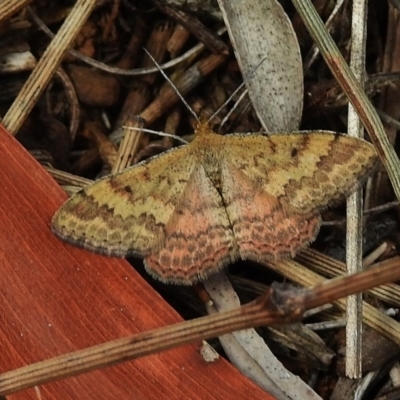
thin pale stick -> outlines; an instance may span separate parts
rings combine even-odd
[[[96,4],[96,0],[89,0],[87,1],[77,1],[54,38],[46,49],[39,61],[11,106],[7,112],[3,119],[3,124],[11,134],[15,135],[36,103],[52,77],[66,52],[88,18]]]
[[[376,248],[367,256],[363,259],[363,268],[367,268],[373,265],[379,257],[380,257],[386,252],[388,248],[388,244],[387,242],[383,242]]]
[[[346,331],[346,375],[352,379],[361,378],[362,372],[362,294],[355,294],[347,298],[347,303],[346,314],[347,318]],[[361,271],[363,266],[362,254],[362,188],[349,195],[347,202],[346,262],[348,273],[353,273]],[[350,66],[355,76],[359,81],[361,86],[364,87],[366,27],[366,4],[365,0],[354,0],[352,12],[351,53]],[[362,139],[363,135],[363,128],[362,123],[353,106],[349,102],[348,115],[348,135]]]
[[[43,166],[43,168],[47,170],[52,177],[61,185],[70,185],[77,186],[81,188],[82,188],[94,182],[92,180],[85,178],[63,171],[56,169],[52,167]]]
[[[10,16],[14,14],[19,10],[28,5],[32,0],[3,0],[0,4],[0,20],[3,21],[7,21]]]

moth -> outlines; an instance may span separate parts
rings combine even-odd
[[[231,134],[223,136],[214,133],[208,123],[199,122],[192,142],[149,159],[114,175],[98,180],[70,198],[54,215],[51,225],[53,232],[63,240],[101,254],[120,257],[135,256],[144,258],[145,267],[152,276],[164,282],[187,285],[193,284],[239,259],[262,262],[292,257],[316,238],[321,222],[321,210],[339,203],[369,175],[378,163],[378,158],[373,146],[366,141],[331,132],[297,132],[286,134]]]

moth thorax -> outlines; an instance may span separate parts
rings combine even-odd
[[[219,192],[221,192],[222,185],[221,180],[221,168],[218,161],[213,157],[212,156],[212,160],[206,160],[205,165],[204,163],[205,172],[208,177]]]

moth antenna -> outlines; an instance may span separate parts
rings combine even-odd
[[[242,88],[245,85],[246,81],[243,81],[239,86],[238,88],[234,90],[234,91],[222,105],[216,110],[208,120],[209,123],[222,109],[224,107],[229,103],[232,99]],[[246,89],[244,93],[248,93]],[[230,115],[230,113],[227,114]]]
[[[238,100],[235,102],[234,106],[230,109],[222,120],[220,124],[219,130],[220,129],[221,129],[223,125],[227,122],[229,118],[238,106],[248,92],[248,91],[246,88],[241,95],[240,95]],[[243,87],[244,83],[244,82],[237,88],[240,89]],[[234,90],[236,91],[232,94],[235,95],[238,91],[239,90]],[[230,98],[226,101],[230,101],[232,97],[231,95]],[[226,102],[225,102],[223,106],[222,107],[224,106]],[[216,115],[215,113],[214,117]]]
[[[136,127],[124,126],[125,129],[128,129],[138,131],[142,131],[147,133],[154,134],[160,136],[166,137],[170,137],[181,142],[185,144],[188,144],[188,142],[184,139],[180,137],[179,136],[164,132],[152,130],[151,129]]]
[[[144,47],[143,49],[145,52],[157,67],[162,75],[171,86],[174,90],[183,103],[192,115],[195,117],[196,121],[200,123],[200,119],[184,98],[171,80],[166,74],[155,59],[154,58]]]
[[[209,119],[208,122],[209,122],[220,112],[222,108],[226,106],[232,99],[242,88],[248,81],[252,79],[255,73],[261,64],[265,61],[267,57],[264,57],[253,69],[248,76],[243,81],[239,86],[228,98],[217,110]],[[227,115],[223,120],[223,123],[221,123],[221,126],[225,123],[227,119],[231,114],[235,108],[233,108]],[[247,92],[247,88],[240,97],[239,100],[236,104],[239,104],[242,99]]]

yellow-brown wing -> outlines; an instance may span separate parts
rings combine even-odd
[[[288,206],[295,207],[297,212],[307,214],[316,213],[328,206],[334,205],[343,200],[374,168],[377,164],[378,158],[373,146],[366,141],[349,137],[350,136],[329,132],[297,132],[299,133],[263,135],[227,135],[224,156],[230,164],[241,171],[258,187],[269,195],[277,198],[279,202]]]
[[[372,146],[366,142],[341,135],[327,133],[293,134],[260,136],[248,135],[227,136],[221,163],[222,194],[228,215],[242,258],[257,261],[277,260],[295,255],[298,251],[305,247],[315,238],[320,226],[320,210],[341,200],[373,169],[377,162],[377,156]]]
[[[146,256],[153,251],[157,251],[164,245],[165,237],[165,228],[182,196],[195,167],[195,161],[187,152],[187,146],[169,151],[117,174],[103,178],[74,195],[57,211],[52,220],[52,229],[55,234],[64,240],[99,253],[116,256],[124,256],[129,255]]]

